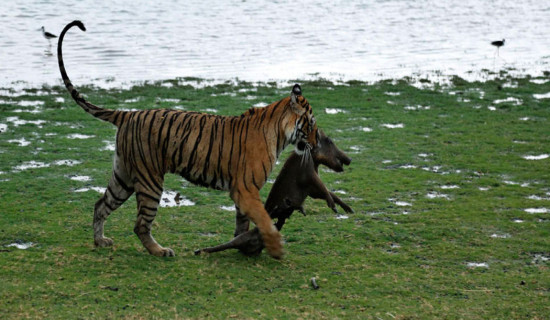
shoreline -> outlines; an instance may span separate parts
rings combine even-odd
[[[186,76],[163,79],[135,80],[120,81],[112,77],[99,78],[86,80],[77,78],[72,82],[78,87],[91,87],[108,90],[114,89],[127,90],[137,86],[152,85],[169,86],[175,82],[179,85],[190,85],[196,89],[223,84],[237,85],[247,83],[255,86],[272,84],[280,88],[288,86],[296,82],[315,82],[320,81],[334,85],[343,85],[353,82],[357,82],[370,85],[386,81],[399,81],[403,80],[418,88],[425,88],[431,85],[447,85],[456,77],[470,83],[500,80],[504,78],[515,78],[519,79],[530,78],[550,78],[550,69],[537,71],[532,73],[512,68],[503,68],[497,71],[486,69],[468,71],[461,74],[448,74],[439,70],[413,72],[407,75],[387,76],[383,74],[374,74],[367,79],[359,79],[347,78],[343,75],[324,76],[318,73],[308,74],[296,79],[284,79],[250,80],[237,77],[231,78],[206,78],[191,76]],[[21,80],[14,81],[8,84],[0,84],[0,96],[6,95],[6,91],[16,91],[12,94],[25,90],[36,90],[64,86],[60,76],[56,84],[46,83],[37,84]]]

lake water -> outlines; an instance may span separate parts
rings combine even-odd
[[[69,75],[76,84],[92,83],[115,86],[134,81],[170,79],[189,76],[220,80],[236,78],[253,81],[284,80],[322,77],[334,80],[354,79],[367,81],[440,71],[444,74],[455,74],[466,77],[473,77],[482,69],[497,70],[514,67],[519,73],[536,75],[550,68],[550,0],[496,0],[492,1],[454,0],[445,1],[431,0],[401,1],[397,0],[293,1],[280,0],[236,1],[100,1],[86,0],[72,1],[3,1],[0,11],[0,87],[10,87],[16,82],[35,86],[61,83],[55,53],[56,40],[50,43],[42,37],[40,27],[58,35],[66,24],[75,19],[83,21],[89,31],[83,33],[76,27],[65,37],[64,56]],[[500,58],[495,56],[496,50],[489,42],[506,38],[506,45],[500,49]]]

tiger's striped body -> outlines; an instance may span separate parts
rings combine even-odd
[[[138,214],[134,231],[151,254],[162,256],[174,256],[173,250],[159,246],[151,235],[151,226],[156,214],[163,187],[164,176],[167,172],[178,174],[196,184],[229,191],[235,205],[259,227],[269,253],[276,258],[283,256],[280,235],[273,225],[259,197],[259,192],[272,170],[279,155],[286,146],[309,138],[308,143],[314,145],[316,134],[308,134],[317,129],[310,105],[302,95],[300,87],[295,85],[290,96],[263,108],[252,108],[239,116],[220,116],[195,112],[168,110],[119,111],[100,108],[86,101],[72,85],[65,71],[62,57],[61,46],[65,34],[73,25],[85,30],[81,22],[75,21],[66,26],[60,36],[58,47],[59,67],[65,84],[75,101],[86,111],[99,119],[113,123],[118,128],[113,173],[106,191],[102,198],[96,203],[94,213],[94,241],[97,246],[112,246],[112,240],[103,236],[103,226],[106,218],[135,192],[138,204]]]

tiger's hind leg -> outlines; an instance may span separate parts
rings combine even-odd
[[[138,206],[138,214],[135,226],[134,231],[150,254],[157,256],[175,256],[174,251],[169,248],[165,248],[159,245],[153,237],[151,233],[152,224],[156,216],[162,192],[162,182],[157,181],[155,184],[161,187],[160,191],[156,192],[140,184],[136,184],[136,195]]]
[[[104,224],[110,213],[119,207],[132,195],[134,191],[131,183],[129,183],[124,174],[114,171],[103,197],[98,200],[95,205],[94,212],[93,226],[94,232],[94,244],[98,247],[107,247],[113,245],[113,240],[104,236]]]

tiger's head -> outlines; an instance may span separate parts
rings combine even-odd
[[[300,151],[304,148],[311,149],[317,145],[317,126],[315,117],[314,117],[312,108],[305,97],[303,97],[300,85],[295,84],[291,92],[290,101],[290,105],[295,117],[295,125],[290,142],[296,146],[296,151]]]

